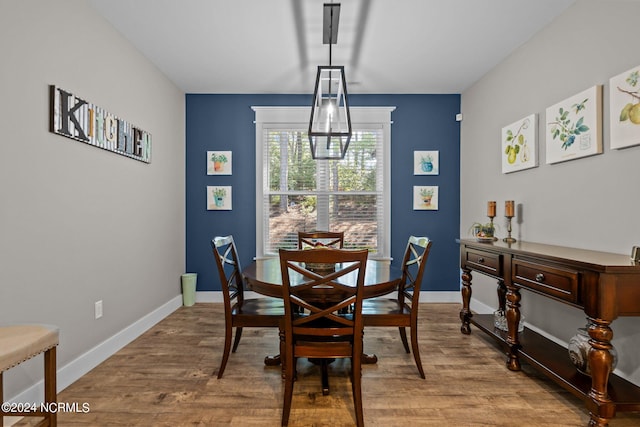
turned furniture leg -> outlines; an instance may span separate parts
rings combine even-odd
[[[281,319],[279,329],[279,354],[273,356],[269,355],[265,356],[264,362],[265,366],[275,366],[282,365],[282,376],[284,379],[284,367],[285,345],[285,335],[283,322]]]
[[[508,369],[512,371],[517,371],[521,370],[520,362],[517,354],[520,347],[518,337],[518,327],[521,317],[519,308],[521,297],[519,289],[513,286],[507,286],[506,298],[507,300],[507,308],[506,313],[508,328],[507,343],[509,347],[509,358],[507,362]]]
[[[590,401],[587,402],[587,406],[590,412],[590,419],[589,426],[598,427],[603,427],[608,426],[608,420],[615,416],[615,405],[612,401],[608,393],[607,388],[609,376],[612,370],[613,357],[610,352],[613,332],[610,326],[611,321],[608,321],[600,319],[588,318],[589,322],[588,332],[591,339],[589,342],[591,346],[588,357],[592,381],[592,385],[589,394]]]
[[[365,353],[363,351],[361,358],[361,364],[376,364],[378,360],[377,355],[372,353],[371,354]],[[363,331],[363,335],[364,337],[364,333]]]
[[[286,363],[285,356],[286,358],[285,338],[285,334],[283,322],[281,320],[279,330],[279,354],[275,356],[266,356],[264,363],[267,366],[277,366],[279,363],[281,366],[281,377],[285,380],[286,370]]]
[[[460,312],[460,318],[462,322],[461,329],[460,329],[463,334],[470,334],[470,318],[473,316],[469,308],[470,304],[470,299],[472,294],[471,283],[472,277],[471,270],[464,268],[461,276],[462,280],[462,287],[461,291],[462,299],[462,308]]]
[[[499,305],[498,309],[503,313],[505,313],[506,307],[506,299],[507,289],[505,283],[503,279],[499,279],[498,281],[497,290],[498,301]]]

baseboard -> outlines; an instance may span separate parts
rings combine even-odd
[[[57,388],[60,392],[128,344],[141,335],[150,328],[182,306],[182,296],[179,295],[109,338],[57,370]],[[42,380],[9,400],[13,402],[41,402],[44,394],[44,384]]]
[[[222,303],[223,299],[222,292],[220,291],[201,291],[196,293],[196,303]],[[244,292],[245,298],[267,298],[266,296],[250,291]]]
[[[421,291],[420,296],[420,303],[461,303],[461,295],[459,291]]]
[[[201,291],[196,293],[196,300],[195,298],[196,303],[209,303],[218,302],[223,303],[222,292],[220,291]],[[246,293],[246,296],[252,298],[255,296],[249,296],[249,293]]]
[[[461,303],[460,291],[422,291],[420,297],[420,302],[431,303]],[[196,292],[196,302],[201,303],[223,302],[221,291],[205,291],[205,292]],[[264,297],[263,295],[253,292],[246,292],[245,295],[248,298],[257,298]]]

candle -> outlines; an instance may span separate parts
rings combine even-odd
[[[491,218],[496,216],[496,201],[489,201],[488,203],[487,212],[487,216]]]
[[[508,217],[514,217],[514,202],[513,200],[509,200],[505,202],[505,216]]]

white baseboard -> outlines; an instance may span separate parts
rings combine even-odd
[[[457,291],[422,291],[420,297],[421,302],[428,303],[461,303],[461,294]],[[196,302],[202,303],[223,302],[221,291],[208,291],[204,292],[196,292]],[[245,295],[248,298],[257,298],[264,297],[263,295],[253,292],[246,292]]]
[[[425,303],[462,303],[461,295],[459,291],[421,291],[420,296],[420,302]]]
[[[182,306],[182,296],[178,295],[166,303],[88,351],[57,370],[57,390],[60,392],[122,348],[131,342],[160,321]],[[12,402],[42,402],[44,391],[44,382],[41,380],[10,400]]]
[[[201,303],[223,303],[223,297],[221,291],[205,291],[203,292],[196,292],[196,302]],[[261,294],[251,291],[244,292],[245,298],[268,298]]]

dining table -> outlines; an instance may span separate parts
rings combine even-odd
[[[246,289],[270,297],[283,298],[282,276],[279,257],[272,258],[256,259],[241,271],[246,285]],[[365,267],[364,294],[364,299],[379,297],[394,292],[397,288],[402,278],[402,270],[394,266],[387,260],[368,259]],[[356,272],[354,272],[342,277],[339,281],[344,284],[356,286]],[[377,355],[364,353],[362,357],[362,364],[377,364]],[[281,363],[280,355],[265,357],[265,365],[273,366]],[[291,285],[297,285],[304,279],[302,275],[295,273],[290,276]],[[323,370],[323,394],[328,394],[328,378],[325,377],[327,371]],[[331,299],[331,295],[317,289],[318,299]],[[336,264],[335,268],[340,270],[341,264]]]

